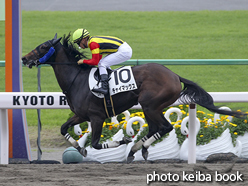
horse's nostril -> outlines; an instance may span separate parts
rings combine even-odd
[[[26,62],[27,61],[26,57],[22,57],[22,62]]]

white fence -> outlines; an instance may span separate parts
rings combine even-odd
[[[66,98],[63,93],[57,92],[1,92],[0,95],[0,164],[8,164],[9,154],[9,141],[8,124],[7,109],[70,109],[67,103]],[[189,138],[191,146],[189,146],[189,156],[188,163],[196,163],[195,152],[196,140],[194,119],[196,115],[196,108],[194,104],[191,104],[189,112]],[[248,102],[248,92],[210,92],[210,94],[213,98],[215,102]],[[141,105],[135,105],[132,109],[141,109]],[[178,100],[171,106],[179,105]]]

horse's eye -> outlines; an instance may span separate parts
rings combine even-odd
[[[42,44],[41,49],[47,49],[48,47],[44,45],[43,46]]]

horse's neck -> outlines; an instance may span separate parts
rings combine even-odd
[[[62,65],[58,64],[60,65],[52,65],[56,77],[59,85],[63,92],[66,91],[70,91],[68,90],[69,88],[71,92],[72,90],[72,84],[74,84],[78,78],[79,79],[83,85],[85,80],[86,82],[87,78],[86,77],[88,73],[82,73],[83,70],[80,70],[80,67],[76,65],[72,64],[73,65]],[[64,51],[63,47],[61,47],[59,51],[55,60],[55,62],[62,63],[66,63],[70,62],[70,60]],[[81,74],[78,74],[79,73]],[[83,76],[85,77],[82,77]]]

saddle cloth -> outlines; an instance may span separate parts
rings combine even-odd
[[[124,92],[137,89],[137,87],[133,74],[131,67],[132,66],[124,66],[117,69],[113,70],[109,77],[109,92],[110,96],[114,95],[118,93]],[[89,86],[90,90],[91,90],[95,87],[99,87],[101,82],[100,82],[98,86],[98,79],[96,79],[94,75],[97,69],[98,68],[92,68],[89,75]],[[100,98],[104,98],[104,95],[100,93],[96,93],[92,91],[91,92],[96,96]]]

